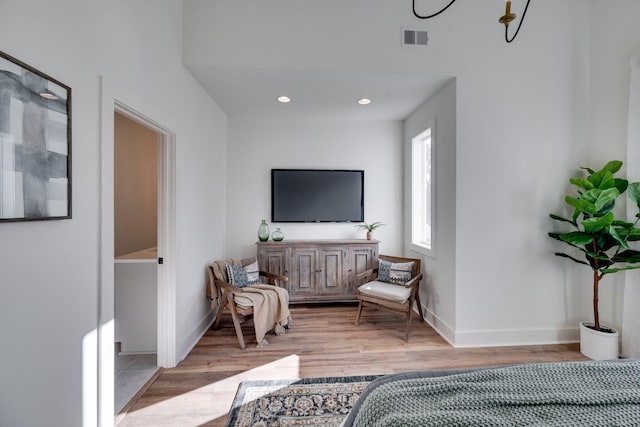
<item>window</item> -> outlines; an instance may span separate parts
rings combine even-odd
[[[432,238],[432,232],[433,220],[432,209],[433,205],[432,194],[432,186],[433,182],[432,171],[432,126],[428,126],[424,131],[413,137],[411,142],[412,150],[412,167],[411,171],[412,187],[411,224],[411,239],[413,247],[418,250],[429,254],[433,251]]]

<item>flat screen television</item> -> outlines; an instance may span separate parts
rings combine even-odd
[[[299,169],[271,169],[272,199],[272,222],[364,222],[364,170],[321,170]]]

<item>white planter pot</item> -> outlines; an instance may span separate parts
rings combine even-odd
[[[593,323],[585,322],[580,322],[580,352],[585,356],[595,360],[605,360],[618,359],[619,355],[618,349],[619,337],[618,331],[608,326],[613,332],[605,332],[594,330],[585,325],[593,325]],[[605,327],[602,323],[600,327]]]

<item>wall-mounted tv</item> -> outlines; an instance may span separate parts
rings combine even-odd
[[[272,169],[271,175],[272,193],[272,222],[364,222],[364,170],[321,170],[299,169]]]

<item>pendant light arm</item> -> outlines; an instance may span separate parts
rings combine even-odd
[[[526,15],[530,2],[530,0],[527,0],[523,13],[517,28],[512,38],[509,38],[508,33],[508,24],[505,25],[505,39],[507,43],[511,43],[516,37],[518,33],[519,32]]]
[[[414,16],[420,19],[429,19],[434,17],[442,13],[452,5],[456,0],[452,0],[443,8],[437,12],[430,15],[425,16],[419,15],[416,11],[415,4],[415,0],[412,0],[413,12]]]

